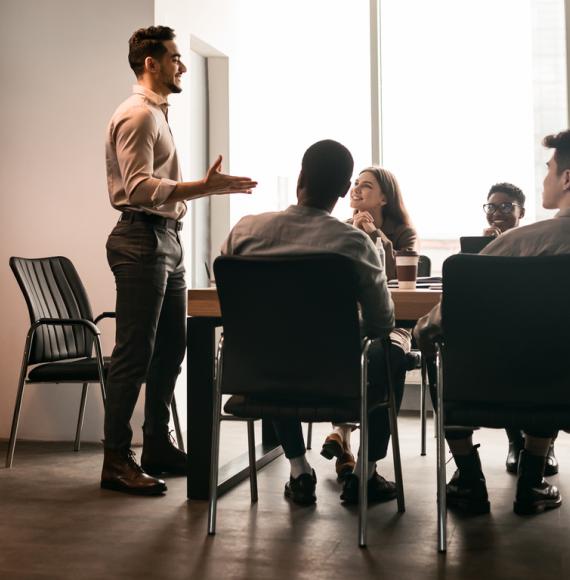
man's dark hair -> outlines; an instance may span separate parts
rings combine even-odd
[[[565,170],[570,169],[570,129],[558,133],[546,136],[543,140],[542,144],[546,147],[555,149],[554,157],[557,165],[558,175],[559,175]]]
[[[351,153],[345,146],[333,140],[322,140],[314,144],[307,149],[302,160],[302,168],[303,180],[300,184],[311,197],[323,201],[333,201],[345,193],[353,173],[354,163]]]
[[[163,43],[164,41],[173,40],[175,36],[174,29],[164,26],[152,26],[147,28],[141,28],[135,31],[129,40],[129,63],[137,78],[143,74],[144,70],[144,61],[149,56],[156,59],[160,59],[167,50]]]
[[[491,187],[487,196],[488,200],[493,193],[503,193],[507,195],[519,203],[521,207],[524,207],[525,202],[526,198],[522,190],[514,185],[510,183],[505,182],[503,183],[497,183]]]

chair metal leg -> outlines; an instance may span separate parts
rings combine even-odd
[[[248,438],[249,471],[251,502],[255,504],[258,500],[257,473],[256,464],[255,443],[254,420],[247,420]]]
[[[446,474],[445,451],[445,442],[443,408],[443,381],[441,365],[441,351],[438,345],[437,362],[437,413],[436,418],[438,439],[437,437],[437,503],[438,515],[437,519],[438,529],[438,552],[445,552],[447,547],[446,508]]]
[[[178,448],[183,451],[185,451],[185,448],[183,438],[182,429],[181,429],[179,417],[176,400],[175,396],[173,395],[171,403],[171,408],[174,424]]]
[[[363,346],[361,356],[361,388],[360,411],[360,436],[359,459],[359,506],[358,510],[359,516],[359,547],[365,547],[367,543],[367,537],[368,479],[367,475],[368,455],[368,403],[367,399],[368,383],[367,369],[368,363],[368,352],[370,345],[370,340],[366,340]]]
[[[215,534],[216,528],[217,497],[219,458],[219,445],[221,421],[221,391],[222,377],[223,355],[223,334],[219,341],[216,365],[215,382],[215,388],[213,410],[213,420],[210,473],[210,496],[208,514],[208,534],[211,535]]]
[[[307,436],[307,444],[306,446],[307,450],[311,450],[312,446],[313,423],[311,422],[308,423]]]
[[[23,397],[25,382],[25,369],[20,379],[14,411],[9,442],[8,450],[6,458],[6,468],[11,468],[12,466],[19,422]]]
[[[427,420],[426,401],[427,379],[427,369],[425,359],[422,355],[421,368],[420,400],[421,437],[421,456],[426,456],[426,434]]]
[[[32,327],[27,334],[20,373],[18,388],[11,429],[7,455],[6,458],[6,468],[11,468],[12,466],[15,447],[20,416],[28,364],[30,353],[32,339],[36,329]]]
[[[75,442],[74,447],[74,451],[77,452],[80,450],[81,434],[82,429],[84,420],[85,410],[87,397],[89,384],[86,381],[84,384],[83,382],[80,404],[78,420],[77,424]]]
[[[397,419],[397,413],[394,393],[391,369],[389,348],[385,348],[386,365],[386,369],[388,381],[389,398],[388,405],[388,412],[391,436],[395,478],[396,482],[397,500],[398,511],[402,513],[405,512],[405,502],[401,461],[399,441],[399,437]]]

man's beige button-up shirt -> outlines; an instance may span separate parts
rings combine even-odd
[[[182,201],[169,201],[170,197],[181,177],[175,144],[166,118],[168,103],[165,98],[137,84],[133,88],[133,94],[120,105],[113,115],[108,127],[106,143],[106,157],[108,188],[112,206],[119,210],[142,211],[173,219],[180,219],[186,212],[186,204]]]

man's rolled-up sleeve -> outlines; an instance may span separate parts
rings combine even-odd
[[[157,207],[166,202],[176,187],[177,181],[165,178],[158,178],[153,175],[154,157],[154,145],[158,136],[158,130],[153,114],[144,108],[135,109],[118,123],[114,129],[113,136],[116,146],[117,158],[129,204],[151,207]]]

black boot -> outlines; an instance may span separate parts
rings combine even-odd
[[[528,451],[522,450],[520,454],[517,487],[516,499],[513,506],[514,512],[520,515],[524,515],[540,513],[548,509],[559,508],[562,502],[561,496],[557,488],[548,484],[543,478],[546,458],[542,456],[531,455]]]
[[[449,482],[446,487],[446,495],[448,507],[457,509],[468,513],[477,514],[484,514],[489,513],[490,507],[484,474],[482,471],[480,459],[477,449],[479,445],[475,446],[470,454],[466,456],[453,456],[458,468]]]
[[[175,446],[172,438],[168,432],[158,434],[148,435],[143,432],[143,450],[141,458],[141,467],[148,473],[155,475],[166,473],[173,475],[187,475],[187,455]]]
[[[510,429],[506,429],[509,440],[509,448],[506,463],[506,469],[508,473],[516,474],[518,469],[519,452],[524,448],[524,438],[521,431],[518,429]]]
[[[559,471],[559,465],[556,457],[554,453],[554,439],[549,448],[548,453],[546,458],[546,462],[544,472],[544,476],[551,476],[556,475]]]

